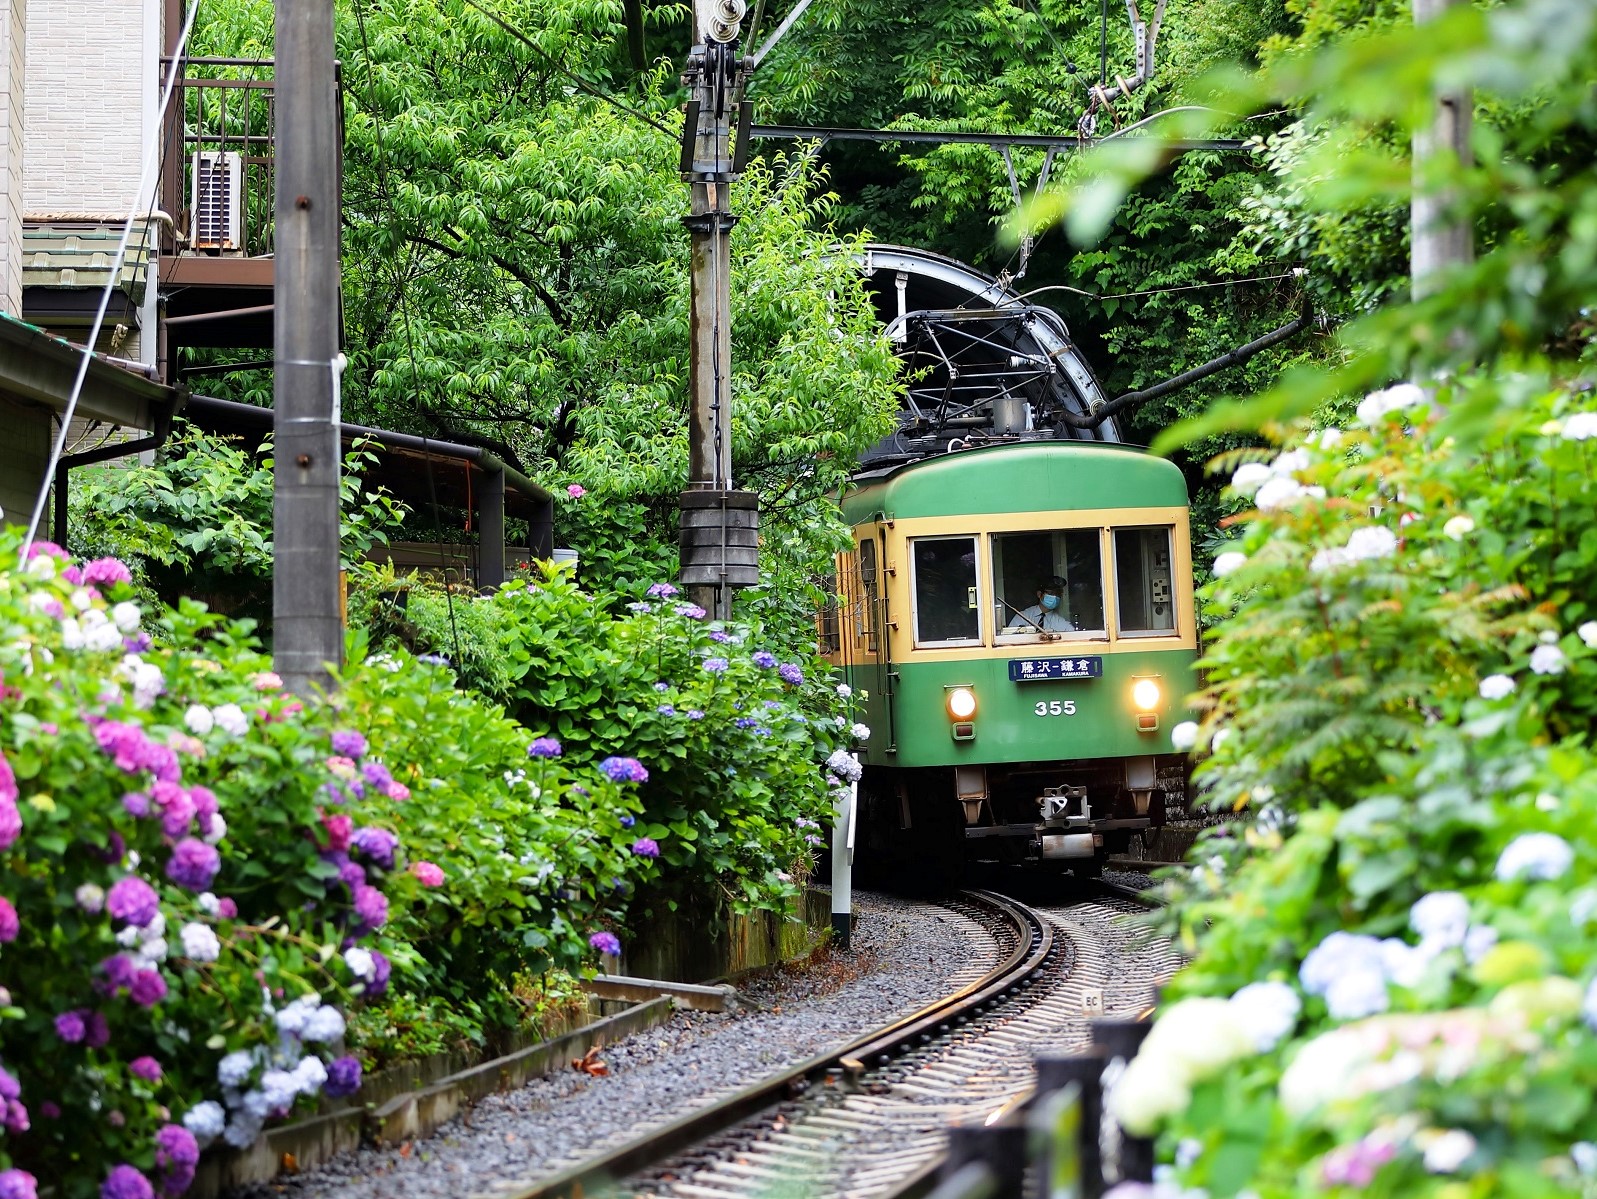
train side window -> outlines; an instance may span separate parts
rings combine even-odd
[[[1172,530],[1168,527],[1119,529],[1114,531],[1114,549],[1119,635],[1125,637],[1172,635],[1175,631],[1175,609],[1172,568]]]
[[[826,598],[817,616],[819,652],[823,656],[838,655],[841,651],[840,605],[837,590],[838,576],[829,574],[821,579],[821,587]]]
[[[976,541],[974,537],[915,538],[911,543],[913,613],[916,644],[980,644],[979,588],[976,564]]]
[[[1043,632],[1059,637],[1106,638],[1101,528],[1096,527],[992,534],[994,584],[999,598],[994,607],[999,616],[1000,643],[1034,641]],[[1058,579],[1060,602],[1053,610],[1043,610],[1036,593],[1043,582]]]
[[[866,538],[859,543],[858,554],[860,589],[860,600],[858,634],[864,637],[868,651],[875,653],[878,648],[878,596],[877,546],[874,539]]]

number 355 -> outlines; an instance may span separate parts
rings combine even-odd
[[[1034,708],[1034,714],[1040,717],[1049,716],[1072,716],[1076,714],[1076,703],[1072,700],[1063,701],[1055,700],[1053,701],[1038,701]]]

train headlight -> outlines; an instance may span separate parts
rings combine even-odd
[[[950,688],[946,697],[947,708],[951,717],[958,721],[967,721],[973,718],[977,708],[976,698],[972,689],[964,686]]]
[[[1158,707],[1162,697],[1160,685],[1154,678],[1143,678],[1136,680],[1132,689],[1132,699],[1135,706],[1142,711],[1151,711]]]

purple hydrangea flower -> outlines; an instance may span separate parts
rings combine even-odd
[[[208,889],[221,865],[220,855],[214,847],[194,838],[185,838],[176,845],[166,867],[166,876],[180,886],[195,892],[202,892]]]
[[[369,997],[381,994],[386,991],[392,970],[392,965],[383,953],[375,949],[371,951],[373,960],[373,972],[371,977],[367,982],[364,994]]]
[[[762,668],[770,668],[777,665],[777,660],[776,656],[767,651],[760,650],[755,652],[750,656],[753,663]]]
[[[102,1185],[99,1199],[154,1199],[153,1189],[148,1179],[133,1166],[126,1164],[122,1164],[113,1168]]]
[[[149,925],[159,910],[159,900],[155,891],[140,878],[129,876],[118,880],[109,890],[106,897],[106,909],[113,918],[126,924],[141,927]]]
[[[648,772],[639,761],[633,758],[612,756],[601,761],[599,768],[611,780],[618,783],[632,782],[637,783],[647,782],[649,776]]]
[[[560,756],[562,749],[560,742],[552,737],[544,736],[534,740],[529,747],[527,756],[537,758],[552,758]]]
[[[362,773],[366,781],[375,787],[382,789],[387,787],[394,781],[391,773],[385,765],[376,761],[369,761],[362,766]]]
[[[357,885],[354,889],[354,909],[357,916],[365,925],[373,929],[381,927],[386,921],[388,912],[388,903],[384,893],[371,885]]]
[[[148,1008],[153,1006],[167,995],[167,984],[158,970],[150,969],[141,969],[136,972],[129,989],[130,998],[141,1007]]]
[[[720,629],[714,629],[709,632],[709,637],[712,641],[723,644],[730,643],[733,639],[731,635]]]
[[[663,693],[669,691],[670,687],[669,683],[663,681],[659,681],[653,684],[653,689],[658,692]]]
[[[99,968],[105,977],[102,987],[107,994],[113,995],[122,989],[131,986],[136,972],[136,968],[132,959],[124,954],[117,954],[102,961]]]
[[[0,1066],[0,1099],[7,1100],[15,1100],[20,1098],[21,1092],[20,1082],[2,1066]]]
[[[343,1056],[329,1063],[327,1069],[327,1080],[324,1086],[324,1093],[330,1098],[342,1098],[354,1094],[359,1090],[362,1080],[362,1070],[359,1060],[352,1056]]]
[[[399,842],[397,835],[387,830],[374,827],[363,827],[355,830],[351,838],[351,846],[371,860],[373,864],[383,869],[392,869],[394,862],[394,854]]]
[[[125,651],[129,653],[141,654],[146,652],[152,648],[153,642],[148,633],[141,631],[135,635],[124,638],[123,643]]]
[[[788,663],[781,666],[778,672],[782,680],[788,684],[796,686],[802,684],[804,676],[800,667],[795,664]]]
[[[31,1124],[27,1107],[18,1100],[6,1100],[0,1107],[0,1127],[14,1134],[19,1134],[29,1131]]]
[[[758,723],[755,718],[749,717],[742,717],[734,720],[734,727],[741,729],[746,729],[754,727]]]
[[[658,843],[651,838],[643,837],[635,841],[631,847],[632,853],[637,856],[652,859],[659,857],[660,851]]]
[[[20,920],[15,908],[9,899],[0,895],[0,943],[14,942],[20,933]]]
[[[657,707],[657,713],[668,717],[676,715],[676,711],[673,705],[667,704],[662,704]]]
[[[334,754],[353,759],[358,759],[366,753],[367,745],[366,739],[358,732],[351,730],[340,730],[333,733],[331,737],[331,747]]]
[[[590,946],[603,954],[614,956],[621,953],[621,944],[614,934],[607,931],[600,931],[590,935],[588,939]]]
[[[636,614],[644,614],[651,613],[654,609],[653,605],[640,601],[634,601],[626,605],[627,609]]]
[[[724,673],[728,668],[729,664],[727,658],[715,657],[705,659],[702,665],[704,671],[714,674]]]
[[[689,603],[683,603],[675,606],[674,610],[677,615],[690,619],[696,620],[703,619],[707,614],[706,610],[697,604]]]
[[[35,1176],[24,1170],[16,1168],[0,1171],[0,1199],[37,1199],[37,1180]]]
[[[163,1071],[159,1061],[147,1055],[138,1057],[129,1062],[129,1072],[140,1079],[151,1082],[159,1082],[163,1075]]]
[[[690,709],[685,714],[688,719],[694,721],[699,721],[704,719],[705,714],[702,710],[694,709]]]
[[[58,1036],[64,1043],[77,1044],[83,1041],[86,1033],[85,1022],[85,1012],[81,1009],[61,1013],[54,1018],[54,1026]]]
[[[156,1163],[161,1172],[160,1182],[162,1193],[167,1196],[177,1196],[186,1191],[193,1181],[199,1156],[198,1142],[192,1132],[180,1125],[168,1124],[156,1133]]]
[[[678,590],[673,584],[661,582],[650,586],[645,594],[652,599],[668,599],[678,594]]]

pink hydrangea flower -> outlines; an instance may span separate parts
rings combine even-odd
[[[416,861],[411,864],[409,872],[425,886],[434,887],[442,885],[445,880],[445,875],[441,868],[435,864],[427,861]]]
[[[566,490],[569,497],[574,499],[580,498],[586,494],[586,488],[579,484],[569,484]]]

